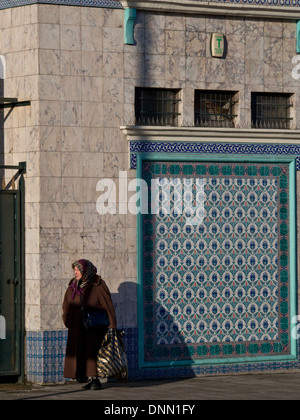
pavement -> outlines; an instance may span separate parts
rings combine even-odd
[[[140,407],[141,414],[155,414],[156,407],[150,402],[161,402],[162,410],[170,410],[169,414],[173,414],[172,409],[179,411],[175,414],[189,414],[182,411],[186,407],[193,407],[192,402],[195,406],[195,410],[200,409],[196,401],[213,400],[300,400],[300,371],[285,373],[272,373],[224,376],[198,377],[183,379],[140,381],[123,384],[119,382],[107,382],[102,384],[102,389],[97,391],[87,391],[82,389],[82,385],[74,382],[52,385],[42,385],[0,384],[0,401],[31,400],[31,401],[46,400],[95,400],[103,402],[101,406],[104,414],[123,414],[118,412],[112,413],[125,405],[130,406],[130,402],[134,401],[133,406]],[[105,412],[105,409],[112,412]]]

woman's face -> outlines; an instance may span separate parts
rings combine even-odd
[[[75,267],[74,270],[74,275],[76,280],[79,281],[82,277],[82,275],[77,267]]]

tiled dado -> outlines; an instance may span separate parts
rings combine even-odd
[[[125,336],[124,340],[127,354],[130,380],[140,380],[147,379],[189,377],[204,375],[213,375],[243,373],[253,373],[297,369],[300,367],[298,361],[288,362],[256,363],[226,364],[222,365],[188,366],[173,368],[139,369],[138,340],[138,328],[125,328]],[[28,381],[36,383],[60,383],[65,381],[63,374],[65,352],[67,340],[67,330],[59,331],[27,332],[26,343],[26,377]]]
[[[37,332],[27,332],[26,337],[26,377],[28,381],[35,383],[44,383],[63,382],[63,371],[67,337],[67,331],[39,331]]]

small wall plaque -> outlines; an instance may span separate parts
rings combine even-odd
[[[211,51],[212,57],[222,58],[224,56],[225,42],[225,36],[222,34],[218,33],[214,33],[212,34],[211,43]]]

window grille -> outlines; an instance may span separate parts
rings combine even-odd
[[[195,90],[195,125],[199,127],[214,127],[233,128],[235,125],[235,119],[237,116],[237,92],[210,91]]]
[[[135,111],[136,125],[163,126],[178,126],[178,118],[180,115],[179,110],[180,96],[179,98],[180,91],[172,89],[144,88],[136,88],[135,97]]]
[[[290,129],[291,121],[293,118],[290,117],[290,108],[292,107],[291,100],[291,95],[287,94],[252,93],[252,128],[273,129]]]

